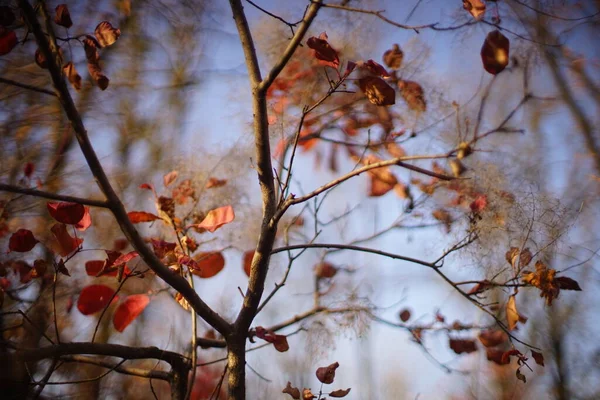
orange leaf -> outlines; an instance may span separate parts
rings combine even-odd
[[[19,229],[18,231],[12,234],[9,240],[9,250],[19,252],[27,252],[33,249],[38,242],[31,231],[26,229]]]
[[[118,332],[122,332],[146,307],[150,301],[150,297],[144,294],[129,295],[124,302],[119,305],[115,312],[113,319],[113,325]]]
[[[221,252],[208,252],[204,253],[199,253],[195,258],[195,262],[193,266],[188,264],[192,269],[190,270],[193,274],[202,278],[209,278],[214,276],[220,272],[224,268],[225,260]]]
[[[208,230],[209,232],[213,232],[222,226],[231,222],[234,220],[235,216],[233,208],[229,204],[228,206],[220,207],[209,211],[207,215],[201,223],[194,225],[196,228],[200,228]]]
[[[67,202],[47,202],[47,208],[49,212],[53,219],[64,224],[73,225],[77,224],[81,221],[85,214],[85,208],[82,204]]]
[[[82,78],[77,72],[73,63],[69,62],[63,66],[63,72],[68,79],[71,84],[76,90],[80,90],[82,86]]]
[[[140,211],[133,211],[128,213],[128,216],[131,222],[134,223],[151,222],[155,220],[161,219],[163,219],[151,213]]]
[[[75,226],[76,229],[82,232],[86,230],[91,226],[92,222],[90,211],[90,207],[86,206],[84,208],[84,214],[82,218]]]
[[[463,0],[463,8],[469,12],[476,20],[482,19],[484,14],[486,10],[486,4],[481,0]]]
[[[402,80],[398,82],[398,86],[401,92],[402,96],[411,110],[420,112],[424,112],[426,109],[426,101],[424,97],[424,92],[422,87],[416,82]]]
[[[248,277],[250,276],[251,268],[252,261],[255,253],[255,250],[249,250],[244,253],[243,260],[243,267],[244,271]]]
[[[106,21],[102,21],[96,26],[94,33],[98,41],[102,47],[106,47],[112,45],[118,39],[121,34],[120,30],[112,26],[110,22]]]
[[[207,182],[205,186],[206,189],[213,188],[217,188],[223,186],[227,183],[227,180],[222,180],[212,177],[210,177]]]
[[[104,285],[90,285],[82,289],[77,302],[77,309],[84,315],[90,315],[102,310],[108,305],[115,292],[112,288]]]
[[[394,44],[391,49],[386,51],[383,56],[384,63],[390,68],[396,70],[400,68],[402,64],[404,54],[403,53],[398,44]]]

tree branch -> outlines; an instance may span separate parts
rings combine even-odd
[[[15,185],[5,184],[0,183],[0,191],[23,194],[37,197],[66,202],[70,202],[102,208],[109,208],[109,205],[106,201],[89,199],[78,197],[51,193],[34,189],[20,187]]]
[[[60,357],[60,360],[66,362],[75,362],[95,365],[114,370],[115,371],[127,375],[160,380],[169,381],[170,375],[168,372],[156,370],[148,370],[139,368],[120,366],[118,366],[111,362],[82,355],[67,355]]]
[[[56,93],[46,89],[40,88],[27,84],[22,83],[9,79],[0,77],[0,83],[2,83],[22,88],[40,93],[49,95],[57,97]]]

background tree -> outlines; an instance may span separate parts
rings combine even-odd
[[[246,397],[246,370],[254,372],[257,393],[266,393],[264,377],[253,368],[256,339],[284,353],[304,331],[310,351],[324,351],[339,327],[352,328],[364,336],[371,321],[407,332],[417,347],[447,372],[457,368],[440,361],[431,344],[440,331],[454,354],[485,353],[491,370],[524,381],[535,373],[533,366],[555,363],[557,394],[566,399],[570,392],[564,353],[567,336],[551,329],[558,339],[545,343],[524,329],[544,323],[525,320],[527,292],[545,298],[535,303],[556,318],[556,305],[571,298],[560,292],[581,289],[572,274],[591,265],[594,243],[581,220],[592,221],[594,195],[583,167],[562,175],[570,188],[568,199],[545,185],[546,168],[538,161],[554,159],[560,152],[538,144],[548,110],[562,110],[562,103],[544,83],[547,66],[581,133],[582,143],[594,160],[596,131],[585,107],[580,108],[555,51],[566,48],[571,30],[581,27],[579,41],[597,21],[597,12],[518,2],[463,1],[464,10],[449,4],[448,21],[408,25],[397,21],[430,17],[418,3],[407,14],[398,16],[356,4],[313,2],[280,15],[257,4],[232,1],[226,13],[212,8],[210,17],[233,14],[251,87],[252,137],[233,138],[235,154],[221,160],[207,154],[208,165],[198,164],[179,149],[165,147],[191,110],[180,91],[196,82],[198,21],[206,21],[203,7],[191,3],[131,5],[120,1],[107,22],[86,22],[73,11],[79,7],[21,1],[3,6],[0,44],[5,61],[2,82],[7,90],[4,134],[8,163],[3,165],[3,227],[9,254],[3,262],[3,349],[11,363],[5,379],[15,394],[67,393],[59,383],[88,383],[93,397],[114,384],[138,396],[137,385],[157,396],[213,398],[221,394],[238,399]],[[390,267],[414,265],[426,271],[429,286],[443,283],[470,308],[452,323],[448,308],[436,312],[430,303],[427,317],[417,319],[406,305],[391,311],[381,306],[386,284],[371,279],[373,260],[345,254],[368,254],[390,260]],[[467,76],[457,92],[448,82],[460,82],[427,67],[439,49],[423,52],[415,42],[388,43],[385,53],[344,41],[344,33],[378,44],[369,22],[375,19],[407,34],[422,36],[420,46],[441,30],[449,39],[462,34],[477,41],[482,50],[454,49],[453,53],[480,59],[469,67],[484,76],[479,83]],[[117,166],[101,163],[87,133],[101,128],[96,119],[116,114]],[[148,305],[167,307],[178,302],[188,318],[174,337],[145,311]],[[90,181],[81,173],[67,181],[65,166],[83,159],[69,155],[76,140],[102,194],[76,184]],[[415,237],[416,243],[436,243],[423,255],[398,246],[398,233]],[[220,274],[231,253],[235,253],[248,277]],[[228,165],[246,158],[261,187],[247,185],[247,175]],[[575,75],[589,83],[587,95],[595,98],[594,74],[579,63]],[[212,297],[202,279],[221,279],[222,305]],[[154,103],[147,94],[153,77],[168,84],[157,87],[167,93]],[[339,364],[316,369],[317,380],[329,385]],[[290,289],[312,293],[311,301],[292,301]],[[169,53],[171,75],[152,69]],[[327,160],[318,177],[300,166]],[[283,392],[299,399],[302,381],[294,381]],[[353,396],[346,391],[322,391],[312,384],[316,396]],[[60,34],[74,22],[90,35]],[[136,378],[99,383],[116,371]],[[98,317],[85,332],[74,328],[84,319]],[[313,251],[319,253],[309,274],[304,266]],[[257,215],[252,193],[260,193],[262,215]],[[65,364],[90,364],[99,368],[74,370]],[[262,26],[250,29],[248,16],[255,16]],[[87,68],[91,79],[82,80],[75,71]],[[40,210],[36,219],[25,219],[26,210]],[[57,127],[45,141],[48,119]],[[162,176],[160,185],[152,185],[154,169]],[[152,223],[142,237],[135,226]],[[32,71],[32,80],[22,78],[24,65]],[[114,56],[116,80],[107,67]],[[146,337],[127,337],[133,327]],[[562,156],[575,157],[579,148],[575,146]],[[49,152],[38,144],[50,142],[55,150]],[[175,170],[172,156],[184,154]],[[357,14],[366,23],[350,25]],[[240,100],[243,120],[250,113]],[[89,8],[85,14],[95,18],[99,11]],[[357,196],[357,186],[366,189],[366,196]],[[135,163],[143,155],[154,162]],[[481,314],[470,320],[474,306]],[[99,103],[108,92],[112,101]],[[276,23],[283,29],[264,29]]]

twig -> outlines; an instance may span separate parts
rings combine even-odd
[[[41,93],[56,97],[57,97],[57,94],[49,90],[22,83],[9,79],[0,77],[0,83],[2,83],[22,88]]]
[[[18,193],[37,197],[66,202],[69,202],[103,208],[109,208],[109,204],[105,201],[99,200],[95,200],[72,196],[57,194],[29,188],[24,188],[14,185],[0,183],[0,191],[4,191],[14,193]]]

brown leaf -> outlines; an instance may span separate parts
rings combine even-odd
[[[383,56],[383,60],[387,67],[396,70],[400,68],[402,64],[404,54],[403,53],[398,44],[394,44],[391,49],[386,51]]]
[[[81,89],[82,85],[82,78],[77,72],[73,63],[69,62],[63,66],[63,72],[73,87],[78,91]]]
[[[400,80],[398,83],[398,86],[405,101],[411,110],[419,112],[425,112],[427,105],[426,101],[424,97],[424,92],[422,87],[417,82],[404,80]]]
[[[99,23],[95,29],[94,33],[98,41],[102,47],[106,47],[112,45],[118,39],[121,34],[120,30],[112,26],[110,22],[106,21],[101,21],[103,22]]]
[[[48,69],[48,65],[46,57],[44,55],[39,48],[37,48],[35,54],[35,61],[38,66],[43,69]]]
[[[228,181],[224,179],[222,180],[212,177],[210,177],[207,182],[205,186],[206,189],[213,188],[218,188],[224,186],[227,182]]]
[[[54,21],[55,23],[68,29],[69,28],[73,25],[73,23],[71,19],[70,13],[66,4],[59,4],[55,9],[56,14],[55,15]]]
[[[509,359],[503,359],[504,351],[501,350],[496,348],[486,348],[486,352],[487,360],[491,361],[499,365],[505,365],[510,363]]]
[[[537,364],[541,366],[545,366],[544,363],[544,358],[542,354],[537,352],[533,350],[531,350],[532,356]]]
[[[495,75],[503,71],[508,64],[509,60],[509,56],[510,44],[509,39],[504,36],[499,30],[494,30],[487,35],[481,50],[481,56],[484,69],[491,74]]]
[[[492,287],[491,282],[487,280],[485,280],[476,284],[467,294],[470,295],[478,294],[483,292],[489,288]]]
[[[321,367],[316,370],[316,375],[319,381],[325,384],[329,384],[333,383],[335,376],[335,372],[338,367],[339,367],[339,362],[334,362],[336,363],[330,364],[331,365],[325,367]]]
[[[282,393],[289,394],[292,398],[296,400],[300,400],[300,392],[298,388],[291,386],[291,382],[288,381],[286,387],[283,389]]]
[[[402,322],[407,322],[411,317],[411,311],[408,309],[404,309],[400,311],[399,316],[399,317]]]
[[[107,89],[109,83],[109,79],[103,74],[101,69],[98,63],[88,63],[88,70],[92,78],[100,89],[103,90]]]
[[[504,343],[508,340],[508,335],[503,331],[499,329],[492,329],[486,330],[481,332],[478,336],[481,343],[486,347],[493,347],[498,346]]]
[[[318,278],[332,278],[336,275],[337,271],[337,268],[332,264],[328,262],[322,262],[320,263],[319,263],[314,266],[315,274]]]
[[[556,270],[547,268],[543,262],[538,260],[535,265],[537,271],[523,274],[522,278],[523,282],[534,286],[540,290],[540,297],[546,298],[546,303],[549,307],[555,298],[557,298],[560,292],[560,287],[555,278]]]
[[[567,277],[556,277],[555,280],[561,290],[562,289],[567,290],[582,291],[582,290],[577,281]]]
[[[449,338],[449,347],[457,354],[467,353],[471,353],[477,351],[476,343],[475,340],[469,339],[457,339]]]
[[[175,170],[168,173],[163,176],[163,182],[165,187],[167,187],[177,179],[178,175],[178,171]]]
[[[437,209],[432,212],[432,216],[437,220],[443,223],[444,223],[447,232],[449,233],[451,229],[452,222],[452,218],[449,212],[443,209]]]
[[[378,106],[387,106],[395,104],[395,90],[380,78],[376,77],[365,77],[358,80],[359,86],[370,102]]]
[[[329,396],[335,398],[342,398],[349,394],[349,393],[351,390],[351,388],[349,388],[345,390],[341,389],[335,390],[329,393]]]
[[[519,249],[516,247],[511,247],[509,251],[506,252],[505,257],[506,261],[514,268],[515,268],[518,255],[519,255]]]
[[[528,319],[519,314],[517,309],[515,295],[511,295],[507,303],[506,308],[506,314],[508,325],[509,330],[513,330],[516,328],[517,322],[525,323]]]
[[[481,0],[463,0],[463,8],[469,12],[476,20],[482,19],[484,14],[486,10],[486,4]]]
[[[303,390],[302,396],[302,400],[311,400],[316,398],[318,397],[313,394],[312,395],[311,389],[305,388]]]
[[[519,268],[521,269],[528,266],[530,263],[532,259],[532,254],[529,248],[525,248],[521,253],[519,259]]]
[[[521,380],[524,383],[526,383],[526,379],[525,375],[520,372],[520,368],[519,367],[516,371],[516,375],[517,379]]]
[[[83,40],[84,49],[88,63],[94,64],[98,64],[99,60],[99,54],[98,49],[100,46],[96,39],[93,36],[87,35]]]
[[[313,49],[315,58],[321,61],[325,65],[327,65],[337,69],[339,65],[339,58],[336,50],[331,47],[327,40],[328,39],[327,35],[324,31],[319,37],[310,37],[307,41],[307,46],[312,49]]]

